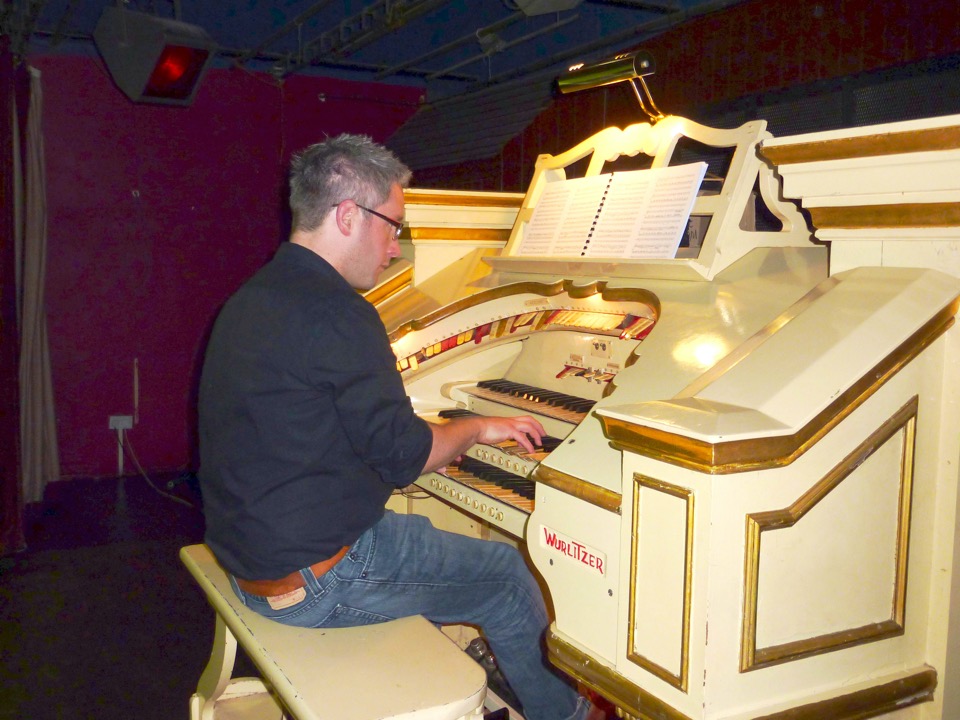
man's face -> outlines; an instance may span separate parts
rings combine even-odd
[[[360,209],[361,219],[358,231],[343,268],[344,277],[357,290],[368,290],[375,286],[380,276],[393,259],[400,255],[400,249],[394,225],[370,212]],[[391,189],[389,197],[383,204],[371,209],[398,222],[402,221],[405,209],[403,191],[396,183]]]

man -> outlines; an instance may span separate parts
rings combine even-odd
[[[206,541],[231,576],[236,594],[252,609],[279,622],[306,627],[345,627],[420,614],[437,623],[468,623],[480,626],[530,720],[578,720],[587,716],[591,706],[544,665],[540,639],[548,620],[539,589],[515,548],[437,531],[425,518],[384,512],[391,491],[409,484],[422,473],[442,467],[474,444],[514,440],[530,450],[545,432],[534,418],[467,418],[436,426],[417,417],[403,388],[382,322],[373,307],[355,291],[369,289],[399,251],[398,238],[404,214],[403,189],[411,172],[388,151],[365,137],[344,135],[310,147],[293,159],[290,180],[293,229],[289,242],[228,301],[217,320],[207,350],[200,391],[200,475],[207,525]]]

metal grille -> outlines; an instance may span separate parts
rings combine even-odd
[[[767,119],[769,131],[777,136],[781,136],[960,113],[960,54],[897,68],[815,83],[778,92],[739,98],[733,101],[699,109],[691,115],[705,124],[721,127],[732,127],[751,119]]]
[[[522,132],[551,102],[551,77],[540,76],[466,95],[458,96],[454,101],[423,106],[385,143],[413,170],[436,167],[492,157],[498,154],[507,142]]]
[[[948,66],[938,72],[923,73],[915,76],[854,89],[854,125],[863,125],[941,115],[960,112],[960,68]]]
[[[795,135],[820,130],[826,127],[843,127],[843,91],[831,91],[811,97],[800,98],[760,107],[761,117],[767,120],[769,131],[776,136]]]

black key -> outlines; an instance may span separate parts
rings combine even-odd
[[[442,418],[449,419],[464,417],[476,416],[477,414],[469,410],[460,408],[449,408],[438,411],[438,416]]]
[[[544,451],[551,452],[557,448],[563,441],[562,439],[550,436],[544,436],[541,440],[541,446]]]

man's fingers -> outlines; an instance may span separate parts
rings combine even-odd
[[[522,446],[527,452],[533,452],[535,445],[541,444],[545,431],[540,422],[529,416],[521,416],[517,417],[494,417],[486,418],[483,422],[480,441],[489,444],[494,444],[512,439]]]
[[[522,416],[515,419],[515,427],[518,433],[513,436],[525,449],[528,452],[533,452],[535,447],[541,444],[543,436],[545,432],[541,424],[533,418],[528,416]]]

